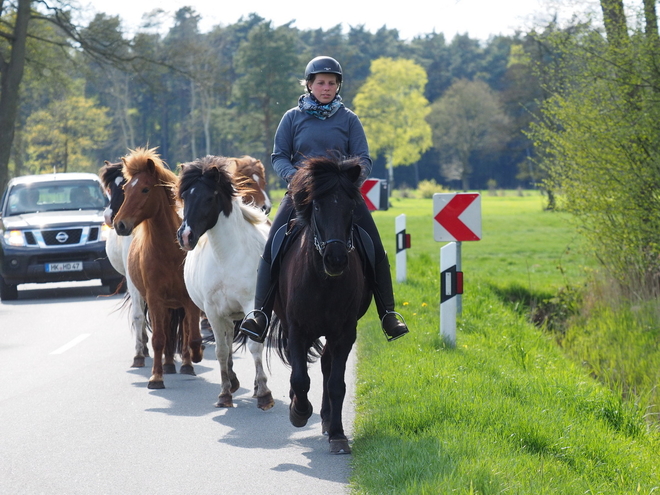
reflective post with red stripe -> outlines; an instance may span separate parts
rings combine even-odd
[[[410,234],[406,233],[406,214],[401,214],[395,218],[396,251],[396,282],[405,282],[407,277],[407,260],[406,249],[410,248],[411,246]]]
[[[461,270],[461,242],[450,242],[441,248],[440,271],[441,269],[440,286],[440,329],[443,339],[453,347],[456,343],[456,317],[462,310],[463,274]]]

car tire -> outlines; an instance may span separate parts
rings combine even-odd
[[[123,277],[116,279],[112,279],[102,280],[102,285],[107,286],[110,294],[114,294],[116,293],[121,294],[126,292],[126,283]]]
[[[17,285],[13,285],[7,284],[2,276],[0,276],[0,301],[12,301],[18,299],[18,294]]]

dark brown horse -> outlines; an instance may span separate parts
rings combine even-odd
[[[349,443],[344,433],[342,421],[342,410],[346,387],[344,379],[347,360],[355,339],[358,319],[366,312],[371,300],[371,293],[366,280],[360,256],[355,248],[355,237],[353,217],[355,207],[362,199],[357,183],[362,169],[357,160],[342,161],[320,157],[311,159],[297,172],[290,184],[290,188],[296,212],[295,224],[301,230],[287,249],[281,263],[278,292],[275,303],[275,312],[279,319],[277,330],[278,351],[283,360],[291,366],[290,389],[290,422],[297,427],[303,427],[312,413],[312,405],[308,399],[310,383],[307,367],[315,348],[319,349],[320,338],[325,337],[321,358],[323,389],[321,416],[323,433],[328,433],[331,453],[350,453]]]
[[[153,365],[148,387],[152,389],[164,388],[163,372],[175,372],[173,359],[168,351],[164,368],[163,362],[163,352],[172,348],[175,338],[181,350],[182,364],[180,372],[195,375],[192,362],[200,362],[202,358],[201,338],[199,324],[201,312],[188,295],[183,276],[184,252],[179,248],[176,233],[181,223],[174,191],[177,176],[166,167],[154,149],[138,148],[123,158],[123,173],[126,180],[124,202],[114,218],[114,226],[117,234],[126,236],[133,233],[134,238],[130,245],[127,264],[127,272],[147,304],[152,331]]]

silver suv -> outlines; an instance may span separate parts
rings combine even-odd
[[[87,280],[98,279],[114,293],[121,284],[122,276],[110,264],[105,251],[105,243],[108,227],[104,224],[103,211],[110,202],[97,175],[89,173],[60,173],[44,175],[21,176],[10,180],[0,200],[0,297],[2,301],[15,300],[18,295],[17,286],[21,284]]]

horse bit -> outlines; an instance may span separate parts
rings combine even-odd
[[[348,252],[351,252],[354,248],[353,236],[354,226],[353,218],[351,217],[350,235],[347,241],[344,241],[340,239],[330,239],[324,242],[318,227],[313,208],[311,217],[311,221],[314,234],[314,246],[322,257],[324,256],[324,252],[327,246],[332,243],[340,243],[344,244]]]

